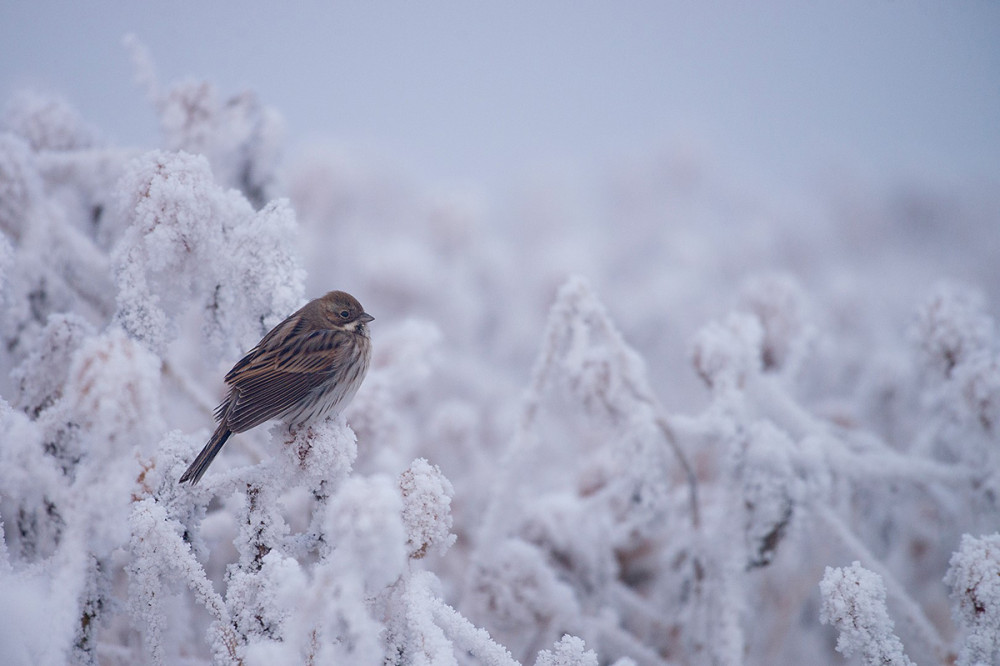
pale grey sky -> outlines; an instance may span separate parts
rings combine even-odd
[[[250,87],[286,117],[291,147],[323,138],[360,151],[374,151],[427,184],[467,183],[487,189],[503,187],[538,169],[597,169],[610,160],[650,153],[660,146],[689,143],[734,168],[790,179],[831,164],[856,168],[865,174],[1000,178],[1000,3],[993,0],[914,0],[606,2],[275,2],[212,0],[163,2],[8,0],[0,4],[0,101],[22,86],[60,93],[114,142],[151,147],[157,142],[155,120],[134,80],[121,37],[131,31],[149,48],[164,83],[191,76],[209,80],[227,95]]]

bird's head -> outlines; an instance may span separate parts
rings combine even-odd
[[[361,333],[367,333],[367,323],[375,319],[371,315],[364,311],[360,303],[351,295],[342,291],[331,291],[320,299],[320,304],[324,315],[334,328]]]

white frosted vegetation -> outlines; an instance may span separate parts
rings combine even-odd
[[[885,605],[886,591],[881,578],[876,574],[863,568],[855,561],[849,568],[828,568],[820,585],[823,594],[822,621],[833,625],[841,633],[837,645],[837,650],[849,656],[857,652],[861,654],[863,663],[869,666],[912,666],[912,661],[904,654],[901,642],[894,633],[894,626]]]
[[[106,145],[65,101],[27,93],[10,102],[0,129],[0,664],[469,664],[561,666],[703,664],[842,663],[838,650],[872,664],[996,664],[1000,631],[997,514],[1000,417],[995,192],[960,191],[952,197],[914,190],[866,195],[833,189],[792,216],[781,201],[748,201],[711,174],[647,164],[608,176],[605,191],[569,204],[542,191],[519,195],[499,212],[462,193],[424,196],[384,174],[320,153],[284,169],[278,115],[249,93],[226,98],[208,82],[160,86],[139,45],[131,45],[165,136],[158,150],[126,150]],[[264,427],[234,436],[199,486],[178,486],[177,479],[208,437],[226,369],[288,313],[331,288],[351,291],[373,315],[374,365],[347,412],[295,432]]]

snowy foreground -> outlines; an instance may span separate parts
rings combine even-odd
[[[900,664],[1000,664],[1000,352],[994,318],[1000,274],[997,194],[987,188],[913,185],[878,193],[832,178],[824,190],[795,202],[740,191],[693,158],[660,157],[618,169],[587,194],[537,187],[496,210],[464,195],[425,195],[344,159],[320,153],[281,167],[281,118],[249,93],[228,98],[206,82],[161,87],[148,76],[149,94],[163,125],[163,145],[154,152],[110,146],[64,101],[28,94],[9,100],[0,127],[0,664],[468,664],[561,666],[703,664]],[[374,368],[346,415],[290,435],[278,425],[235,436],[199,486],[179,486],[176,479],[208,438],[225,371],[269,329],[306,300],[333,288],[351,291],[373,315]]]

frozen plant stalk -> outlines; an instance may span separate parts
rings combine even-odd
[[[865,666],[913,666],[913,662],[905,655],[901,641],[894,633],[894,625],[888,614],[885,603],[886,589],[882,579],[879,575],[862,567],[857,560],[848,568],[827,568],[819,587],[823,598],[820,618],[823,623],[833,625],[840,633],[836,649],[848,658],[858,651]]]

